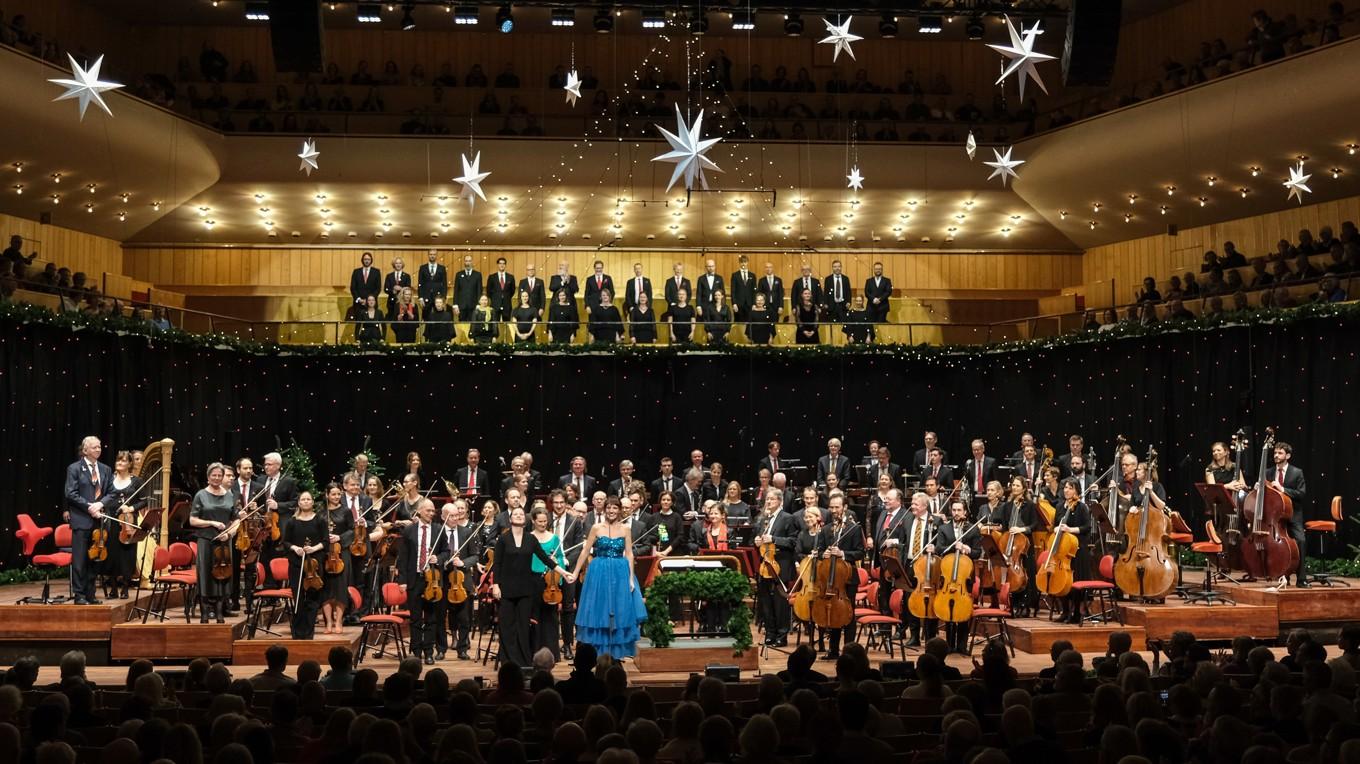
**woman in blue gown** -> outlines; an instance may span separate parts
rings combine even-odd
[[[630,525],[621,521],[622,511],[618,499],[612,498],[606,503],[605,521],[592,527],[583,545],[589,554],[582,554],[572,575],[579,576],[581,569],[589,559],[590,566],[584,579],[577,608],[576,627],[577,642],[592,645],[600,655],[608,654],[616,659],[635,656],[640,625],[648,618],[640,587],[635,577]]]

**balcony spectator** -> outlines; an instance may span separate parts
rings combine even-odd
[[[906,136],[907,142],[930,142],[933,138],[923,125],[916,125]]]
[[[499,103],[494,93],[488,92],[481,101],[478,108],[479,114],[501,114],[501,109]]]
[[[1348,299],[1347,292],[1341,286],[1339,280],[1336,276],[1329,274],[1319,279],[1317,292],[1310,297],[1310,303],[1324,303],[1343,302]]]
[[[393,60],[388,60],[384,65],[383,73],[378,84],[392,86],[396,86],[402,84],[402,77],[397,63]]]
[[[878,120],[897,121],[900,117],[899,113],[893,108],[891,100],[886,97],[880,99],[875,112],[873,118]]]
[[[514,71],[513,64],[507,62],[502,72],[498,74],[495,80],[495,88],[515,89],[520,87],[520,82],[519,78]]]
[[[1216,269],[1220,269],[1222,266],[1219,260],[1217,253],[1212,250],[1207,250],[1202,257],[1201,273],[1209,273]]]
[[[780,65],[775,68],[774,74],[771,78],[769,84],[769,89],[778,92],[787,92],[793,90],[793,83],[788,78],[787,69],[784,65]]]
[[[790,139],[802,141],[809,138],[804,125],[803,121],[795,121],[791,128]]]
[[[1226,241],[1223,245],[1224,252],[1219,264],[1223,269],[1242,267],[1247,265],[1247,261],[1245,256],[1237,250],[1234,243],[1230,241]]]
[[[974,95],[971,93],[967,93],[964,98],[964,102],[954,113],[954,117],[956,121],[967,123],[975,123],[981,121],[983,114],[976,104]]]
[[[762,92],[769,89],[769,82],[763,78],[762,70],[759,64],[751,64],[749,75],[744,80],[742,86],[742,90],[749,92]]]
[[[815,115],[811,109],[802,103],[799,96],[795,95],[790,97],[789,105],[784,109],[784,117],[794,119],[812,119]]]
[[[903,78],[899,83],[897,87],[897,93],[905,95],[924,95],[924,89],[921,82],[917,79],[913,70],[909,68],[904,71]]]
[[[1276,287],[1271,293],[1273,306],[1280,309],[1287,309],[1297,307],[1297,302],[1290,294],[1288,289],[1284,287]]]
[[[1192,320],[1196,318],[1195,314],[1186,308],[1180,299],[1168,299],[1167,306],[1167,321]]]
[[[1153,277],[1149,276],[1143,280],[1142,290],[1138,293],[1136,301],[1140,303],[1161,303],[1162,297],[1156,286],[1156,282]]]
[[[412,67],[407,79],[407,85],[414,87],[423,87],[429,84],[423,67],[420,63],[416,63]]]
[[[855,141],[868,141],[870,138],[866,125],[862,122],[857,122],[854,127],[853,133]]]
[[[276,92],[272,107],[273,111],[290,111],[294,109],[294,103],[287,86],[281,84],[276,86]]]
[[[991,120],[998,122],[1003,122],[1010,121],[1011,116],[1008,111],[1008,106],[1005,96],[998,92],[993,99],[991,110]]]
[[[995,133],[994,142],[999,143],[1006,143],[1010,142],[1010,136],[1008,127],[1005,125],[1000,125]]]
[[[1163,296],[1168,303],[1173,300],[1181,300],[1184,296],[1183,286],[1179,276],[1174,275],[1169,278],[1167,290]]]
[[[1339,2],[1333,2],[1328,4],[1327,16],[1322,22],[1318,40],[1320,45],[1325,45],[1339,40],[1343,37],[1340,28],[1345,19],[1345,12],[1343,4]]]
[[[924,95],[919,92],[913,95],[903,114],[903,120],[911,122],[919,122],[928,120],[930,117],[930,110],[924,100]]]
[[[441,87],[455,87],[459,84],[457,77],[454,73],[450,62],[446,61],[440,65],[439,75],[434,79],[434,84]]]
[[[324,101],[320,95],[317,85],[313,83],[307,83],[304,87],[303,95],[299,100],[297,104],[297,108],[302,111],[321,111],[324,107]]]
[[[1267,271],[1267,261],[1263,258],[1258,258],[1252,262],[1253,276],[1250,287],[1253,291],[1274,285],[1274,277]]]
[[[249,60],[243,60],[240,64],[236,73],[233,78],[233,82],[240,83],[253,84],[259,82],[259,78],[253,65]]]
[[[229,69],[229,63],[224,55],[211,46],[208,42],[204,42],[202,46],[199,61],[200,71],[204,80],[211,83],[220,83],[226,80]],[[19,31],[21,42],[23,38],[23,33]],[[24,17],[16,17],[16,22]]]
[[[353,111],[353,104],[350,98],[345,92],[342,86],[338,86],[327,103],[327,110],[334,112],[349,112]]]
[[[1200,294],[1200,286],[1197,281],[1194,273],[1187,271],[1182,278],[1182,287],[1185,299],[1192,299],[1197,298]]]
[[[764,139],[768,139],[777,140],[783,138],[773,120],[766,120],[766,121],[759,132],[757,137]]]
[[[353,85],[370,86],[375,84],[375,79],[372,74],[367,60],[360,60],[357,65],[355,73],[351,75],[349,84]]]
[[[1301,255],[1307,255],[1315,253],[1317,250],[1313,235],[1309,229],[1301,229],[1298,234],[1298,243],[1295,247],[1296,254]]]
[[[56,293],[60,280],[60,276],[58,268],[56,264],[52,262],[48,262],[43,271],[32,278],[29,283],[35,291],[47,293]]]
[[[488,87],[489,83],[488,79],[481,65],[479,64],[473,64],[464,79],[464,85],[467,87],[478,87],[483,88]]]
[[[1305,254],[1300,254],[1296,260],[1295,269],[1295,280],[1300,282],[1305,281],[1310,281],[1318,278],[1323,275],[1323,271],[1312,264],[1310,256]]]
[[[1354,270],[1352,263],[1348,262],[1346,255],[1346,250],[1349,245],[1344,245],[1338,240],[1333,242],[1329,254],[1330,260],[1326,267],[1326,272],[1330,274],[1339,275],[1345,274]]]
[[[1206,297],[1226,294],[1226,288],[1223,271],[1216,267],[1209,271],[1208,277],[1201,290],[1201,294]]]
[[[345,77],[339,68],[337,63],[332,62],[327,65],[321,84],[330,85],[342,85],[345,81]]]
[[[21,280],[25,279],[26,269],[37,256],[36,252],[24,257],[22,252],[23,236],[14,233],[11,237],[9,246],[3,253],[3,260],[11,264],[12,271],[16,279]]]
[[[9,260],[0,261],[0,299],[10,299],[18,288],[18,280],[15,275],[14,270],[14,263]]]
[[[511,117],[508,116],[504,118],[502,126],[497,130],[496,135],[501,136],[516,136],[518,134],[513,125]]]
[[[853,82],[849,85],[848,92],[865,93],[875,93],[879,92],[879,88],[870,81],[868,74],[867,69],[861,68],[856,71],[855,78]]]
[[[579,74],[579,77],[582,89],[588,89],[593,90],[599,87],[599,81],[597,76],[595,75],[591,66],[584,66]]]
[[[1286,283],[1294,279],[1294,275],[1290,270],[1285,260],[1276,260],[1272,266],[1272,275],[1276,286]]]
[[[385,111],[385,104],[377,87],[370,87],[359,107],[359,112],[381,112]]]
[[[172,326],[163,307],[158,305],[152,307],[151,318],[149,322],[152,328],[157,331],[166,331],[171,330]]]
[[[1240,271],[1236,270],[1226,270],[1224,274],[1225,289],[1229,292],[1241,290],[1245,288],[1245,284],[1242,278]]]
[[[591,114],[594,116],[608,116],[610,109],[609,97],[607,91],[603,90],[597,90],[591,104]]]
[[[1287,33],[1283,25],[1275,21],[1263,10],[1257,10],[1251,16],[1253,28],[1249,32],[1247,40],[1248,46],[1255,52],[1258,63],[1265,63],[1282,58],[1285,54],[1283,44]]]
[[[809,70],[805,67],[800,67],[792,84],[792,91],[797,92],[810,93],[816,91],[815,83],[811,78]]]

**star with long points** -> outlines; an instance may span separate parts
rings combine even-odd
[[[302,160],[298,170],[305,170],[308,178],[313,170],[319,170],[318,160],[319,152],[313,139],[305,139],[303,145],[301,152],[297,156]]]
[[[463,175],[455,178],[455,182],[460,183],[463,187],[459,197],[468,199],[471,207],[475,207],[475,202],[478,197],[486,202],[486,197],[480,185],[491,173],[480,171],[480,152],[479,150],[470,164],[465,153],[461,156]]]
[[[834,24],[825,18],[824,22],[827,28],[828,36],[820,40],[818,44],[833,44],[833,63],[837,60],[839,53],[845,51],[853,60],[855,57],[851,46],[852,42],[862,40],[861,36],[852,34],[849,29],[853,17],[847,17],[841,25]]]
[[[676,167],[666,188],[667,192],[683,175],[686,189],[692,190],[696,176],[703,188],[707,190],[708,186],[704,173],[705,169],[722,172],[717,165],[705,156],[706,152],[719,142],[721,138],[701,139],[702,129],[703,110],[700,111],[692,126],[687,127],[683,116],[677,103],[676,108],[678,128],[675,134],[658,125],[657,127],[673,150],[655,157],[651,160],[675,163]]]
[[[987,165],[993,167],[994,171],[988,176],[987,181],[1000,175],[1004,186],[1006,185],[1008,176],[1018,178],[1018,174],[1013,170],[1026,160],[1011,160],[1011,154],[1013,147],[1007,147],[1004,154],[996,149],[992,149],[994,153],[996,161],[983,161]]]
[[[571,106],[575,107],[577,99],[581,98],[581,82],[579,77],[577,71],[573,69],[567,75],[567,79],[564,88],[566,92],[566,103]]]
[[[989,47],[997,51],[1010,60],[1009,66],[1004,67],[996,84],[1001,84],[1011,75],[1018,72],[1020,97],[1023,101],[1026,79],[1032,77],[1043,92],[1047,93],[1046,87],[1037,72],[1036,63],[1055,59],[1055,57],[1035,51],[1034,47],[1038,34],[1038,25],[1019,32],[1007,16],[1006,24],[1011,40],[1011,46],[988,44]]]
[[[98,80],[104,56],[99,56],[88,70],[81,67],[74,57],[68,53],[73,75],[73,79],[57,78],[48,81],[67,88],[66,92],[55,98],[54,101],[76,98],[79,102],[81,120],[83,121],[88,105],[92,102],[96,104],[112,117],[112,113],[100,94],[106,91],[122,88],[123,84]]]
[[[859,168],[856,164],[851,170],[849,175],[847,175],[848,183],[847,188],[852,188],[858,190],[862,190],[862,184],[864,179]]]
[[[1293,198],[1297,198],[1299,204],[1303,204],[1303,192],[1312,193],[1310,188],[1306,183],[1311,178],[1311,174],[1303,174],[1303,163],[1301,160],[1297,166],[1289,168],[1290,176],[1289,180],[1282,184],[1288,189],[1287,200]]]

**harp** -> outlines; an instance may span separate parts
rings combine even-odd
[[[160,518],[158,533],[155,538],[149,536],[138,543],[137,556],[142,588],[150,588],[150,579],[154,569],[154,550],[157,545],[162,549],[169,545],[169,515],[167,502],[171,500],[172,455],[175,442],[168,438],[151,442],[143,451],[143,460],[136,475],[156,475],[155,484],[148,489],[145,512],[158,512]]]

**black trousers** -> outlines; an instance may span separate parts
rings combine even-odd
[[[561,644],[569,648],[573,648],[575,643],[575,624],[578,598],[581,581],[569,584],[564,582],[561,584],[562,598],[561,608],[559,613],[561,640]]]
[[[541,596],[529,595],[512,598],[502,597],[499,607],[499,636],[500,642],[499,657],[501,663],[511,663],[522,667],[531,665],[532,654],[531,621],[537,605],[541,603]]]
[[[533,646],[535,652],[540,649],[547,648],[552,654],[555,661],[560,660],[559,625],[559,606],[543,603],[541,596],[538,600],[535,616],[537,621]],[[565,585],[561,588],[566,589]]]
[[[790,629],[791,615],[789,603],[779,580],[775,578],[759,578],[757,596],[765,632],[767,638],[781,638],[787,636]]]
[[[73,596],[77,599],[94,599],[94,565],[87,554],[91,544],[92,529],[72,529],[72,537],[71,548],[72,557],[71,566],[71,588]]]
[[[448,602],[447,597],[441,600],[440,611],[438,618],[439,625],[435,634],[435,643],[437,652],[447,652],[450,647],[450,632],[453,636],[453,650],[464,652],[470,649],[470,641],[471,621],[474,597],[470,591],[468,597],[461,603],[455,604]]]
[[[309,640],[314,638],[315,623],[321,602],[321,591],[303,591],[301,598],[296,601],[294,613],[290,623],[290,631],[292,639]],[[297,591],[296,586],[293,591]]]
[[[1296,581],[1306,579],[1306,558],[1307,542],[1305,530],[1305,515],[1301,508],[1296,507],[1290,519],[1290,535],[1296,542],[1299,552],[1299,562],[1296,572]]]
[[[439,602],[429,602],[419,595],[420,587],[416,587],[416,597],[408,599],[408,609],[410,613],[410,641],[411,655],[420,657],[433,654],[435,650],[435,629],[440,627],[439,614]]]

